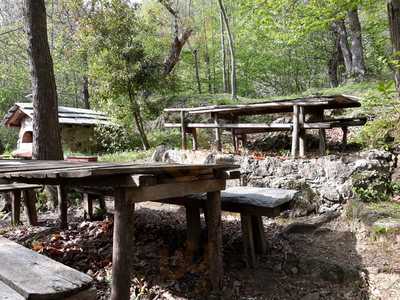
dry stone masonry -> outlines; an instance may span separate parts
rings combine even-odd
[[[352,197],[355,185],[361,182],[368,185],[368,182],[377,178],[385,184],[391,181],[391,175],[395,165],[395,158],[390,152],[379,150],[370,150],[352,154],[341,155],[331,155],[318,158],[304,159],[284,159],[277,157],[267,157],[262,160],[249,156],[226,155],[217,153],[201,151],[186,151],[166,149],[165,147],[160,147],[154,152],[152,160],[161,162],[196,163],[205,164],[223,162],[229,162],[240,165],[242,176],[241,182],[234,182],[235,185],[243,185],[274,188],[297,189],[301,192],[295,202],[292,212],[293,216],[302,216],[311,213],[323,213],[331,211],[340,210],[345,202]]]

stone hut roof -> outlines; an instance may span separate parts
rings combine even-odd
[[[91,126],[100,124],[103,125],[111,125],[113,124],[108,116],[104,113],[88,109],[77,108],[71,107],[59,106],[59,123],[62,124],[76,125],[87,126]],[[21,127],[22,120],[26,117],[33,118],[33,107],[32,103],[15,103],[9,110],[5,116],[3,120],[3,124],[8,127]]]

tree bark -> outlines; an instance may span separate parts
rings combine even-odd
[[[89,91],[89,83],[87,75],[84,75],[83,78],[83,90],[82,88],[83,100],[84,106],[86,109],[90,109],[90,104],[89,100],[90,96]]]
[[[28,38],[28,51],[30,63],[33,100],[33,146],[32,155],[34,159],[41,159],[62,160],[63,156],[58,117],[58,101],[53,67],[53,63],[49,48],[47,32],[46,10],[44,0],[24,0],[24,7],[25,25]]]
[[[331,55],[331,57],[328,62],[328,73],[330,81],[330,86],[333,87],[337,87],[339,84],[338,73],[338,69],[340,53],[340,37],[337,33],[337,32],[333,31],[332,34],[334,38],[333,47]]]
[[[198,53],[198,49],[194,49],[193,52],[194,59],[195,65],[195,74],[197,86],[197,90],[200,95],[202,93],[201,84],[200,76],[199,71],[199,64]]]
[[[395,62],[394,67],[394,75],[397,93],[398,92],[400,96],[400,36],[400,0],[389,0],[387,4],[388,15],[389,21],[389,26],[391,39],[392,49],[392,55]]]
[[[227,72],[226,55],[225,36],[225,27],[222,12],[220,12],[220,16],[221,36],[221,57],[222,71],[223,91],[225,93],[229,92],[228,91],[228,79]]]
[[[352,68],[352,57],[348,42],[348,36],[344,21],[345,20],[341,19],[333,23],[333,28],[339,37],[339,40],[340,48],[343,58],[345,66],[346,72],[346,76],[349,77],[351,76]]]
[[[224,4],[223,6],[222,0],[218,0],[224,23],[227,29],[229,46],[231,58],[231,97],[233,100],[237,100],[237,85],[236,72],[236,68],[235,53],[233,36],[229,23],[225,9]]]
[[[351,38],[351,43],[352,65],[352,76],[359,80],[363,80],[366,74],[366,70],[364,58],[364,54],[362,40],[362,31],[358,13],[358,9],[356,6],[354,9],[348,12],[348,19]]]

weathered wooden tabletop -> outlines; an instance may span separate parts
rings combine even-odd
[[[130,271],[127,267],[132,253],[134,207],[134,202],[151,201],[176,197],[182,197],[197,193],[207,193],[208,247],[210,283],[213,289],[218,291],[222,286],[223,274],[222,251],[221,204],[220,190],[225,189],[225,184],[228,177],[226,171],[238,168],[238,166],[227,164],[193,165],[186,164],[159,164],[107,163],[87,163],[64,161],[6,160],[0,160],[0,179],[5,179],[11,182],[34,183],[56,185],[60,185],[60,194],[59,204],[61,224],[65,227],[67,223],[67,203],[65,189],[61,186],[68,186],[111,187],[115,201],[113,247],[113,265],[112,300],[128,300],[130,287]]]

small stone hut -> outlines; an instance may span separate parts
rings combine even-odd
[[[91,152],[95,151],[96,141],[94,135],[94,129],[96,125],[113,125],[111,121],[104,113],[92,110],[72,107],[59,106],[59,122],[61,129],[61,134],[63,149],[72,152]],[[8,127],[20,128],[16,151],[15,152],[16,156],[31,156],[32,151],[33,129],[33,108],[32,103],[15,103],[8,111],[3,120],[3,124]]]

